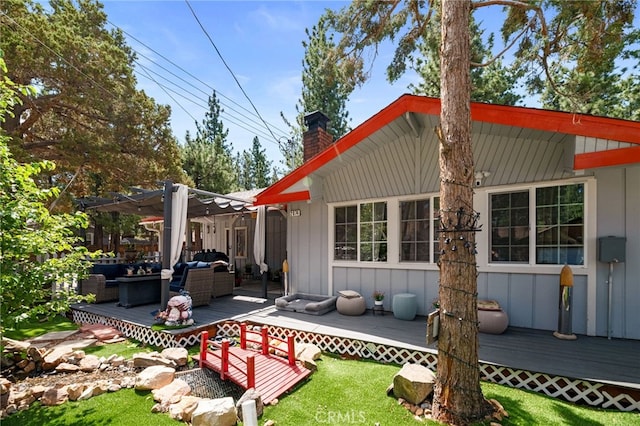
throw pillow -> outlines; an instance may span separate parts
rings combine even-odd
[[[352,290],[343,290],[337,292],[341,295],[340,296],[347,298],[357,298],[362,296],[357,292]]]

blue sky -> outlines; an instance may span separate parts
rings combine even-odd
[[[250,149],[253,137],[257,135],[275,166],[281,166],[282,157],[275,141],[257,115],[194,17],[186,1],[104,1],[104,9],[110,22],[125,31],[128,43],[138,54],[137,74],[138,86],[162,104],[169,104],[172,108],[172,127],[175,135],[182,143],[187,129],[193,134],[195,130],[194,119],[200,122],[208,109],[206,100],[215,87],[224,110],[222,117],[235,151]],[[306,37],[305,29],[313,26],[327,7],[338,10],[348,2],[330,1],[193,1],[189,3],[224,59],[257,109],[277,138],[287,137],[288,131],[280,116],[281,111],[292,121],[295,117],[295,107],[301,92],[301,76],[304,53],[302,42]],[[385,67],[390,61],[391,47],[382,51],[375,64],[370,81],[351,95],[347,106],[352,119],[351,126],[356,126],[408,91],[410,75],[393,85],[385,80]],[[175,65],[193,75],[189,75]]]
[[[301,77],[304,52],[302,41],[306,38],[305,29],[313,27],[326,8],[339,9],[349,4],[344,1],[239,1],[193,0],[188,4],[183,0],[102,0],[110,23],[124,30],[129,45],[138,55],[136,70],[138,86],[160,103],[171,105],[173,132],[180,142],[184,141],[186,131],[195,132],[195,121],[201,122],[208,108],[207,99],[215,88],[224,111],[222,118],[235,152],[250,149],[254,136],[258,136],[274,166],[281,167],[282,156],[277,143],[286,139],[289,131],[280,117],[281,112],[292,122],[295,118],[295,107],[301,92]],[[386,80],[385,71],[393,53],[393,46],[388,43],[382,46],[372,68],[369,81],[352,93],[347,104],[352,129],[408,91],[408,85],[417,78],[409,72],[393,85]],[[476,18],[495,32],[502,22],[501,7],[481,8]],[[228,70],[223,59],[235,76],[262,118],[269,124],[269,130],[262,122]],[[190,10],[189,4],[207,32],[207,36]],[[636,16],[636,21],[640,26],[640,16]],[[531,107],[536,102],[524,102]]]

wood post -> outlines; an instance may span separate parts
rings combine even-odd
[[[203,368],[203,363],[207,356],[208,344],[208,338],[209,336],[208,331],[203,331],[201,334],[200,350],[199,361],[199,368]]]

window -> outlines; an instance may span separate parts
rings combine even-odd
[[[430,218],[431,214],[430,205],[430,198],[417,200],[405,201],[400,202],[400,228],[401,240],[400,261],[415,261],[430,262],[430,246],[432,242],[430,232]]]
[[[235,258],[247,258],[247,227],[242,227],[240,228],[234,228],[235,236]]]
[[[492,194],[490,200],[491,229],[490,242],[490,262],[530,263],[531,256],[535,256],[535,264],[565,264],[580,265],[584,264],[584,183],[567,185],[543,187],[522,191]],[[535,191],[535,223],[530,216],[530,207],[531,191]],[[531,250],[532,239],[530,235],[532,229],[535,230],[535,254]]]
[[[358,240],[357,205],[352,206],[336,207],[335,212],[334,258],[344,260],[357,260],[357,252]]]
[[[584,184],[536,188],[536,262],[540,264],[563,264],[580,265],[584,264]]]
[[[359,243],[360,260],[378,262],[387,260],[387,206],[386,202],[377,202],[373,203],[366,203],[360,204],[360,245]]]
[[[339,260],[354,260],[378,262],[387,260],[387,202],[377,202],[373,203],[364,203],[357,205],[335,207],[334,259]]]
[[[491,195],[491,240],[490,244],[491,261],[498,262],[529,262],[529,191],[524,191],[509,193],[495,194]]]

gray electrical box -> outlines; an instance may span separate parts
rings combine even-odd
[[[599,237],[598,257],[599,261],[609,263],[625,262],[625,248],[626,238],[622,237],[607,236],[609,237]]]

